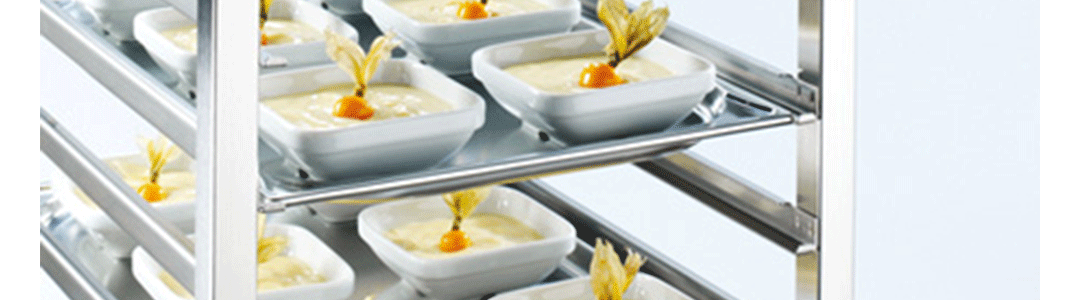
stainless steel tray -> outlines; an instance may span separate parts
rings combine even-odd
[[[735,299],[628,234],[616,228],[596,214],[575,203],[542,183],[530,181],[514,184],[510,186],[532,197],[572,222],[577,229],[579,238],[578,246],[543,283],[587,275],[588,266],[592,255],[591,241],[599,237],[612,241],[621,252],[627,246],[639,251],[649,260],[641,270],[662,279],[696,299]],[[41,226],[42,238],[51,240],[65,259],[70,260],[87,273],[89,280],[100,285],[108,293],[116,299],[151,299],[131,274],[131,259],[117,259],[105,256],[101,250],[103,243],[108,243],[87,230],[72,217],[60,201],[53,197],[48,187],[43,187],[41,195]],[[313,213],[305,207],[297,207],[270,216],[270,221],[294,224],[308,229],[347,261],[356,274],[354,289],[349,299],[395,299],[394,294],[405,291],[398,284],[399,278],[378,260],[358,235],[355,222],[339,223],[325,223],[315,218]],[[73,274],[50,274],[54,276]]]
[[[490,183],[513,182],[544,175],[612,164],[641,161],[687,148],[704,139],[791,124],[797,121],[801,113],[790,106],[779,105],[762,97],[761,87],[752,92],[725,79],[752,73],[782,74],[674,24],[670,24],[662,38],[704,56],[721,68],[714,92],[707,95],[692,115],[665,131],[581,145],[567,145],[512,116],[495,103],[479,83],[469,75],[454,78],[484,96],[487,101],[486,123],[460,151],[442,163],[429,169],[377,178],[356,178],[327,182],[316,182],[305,179],[302,172],[288,164],[280,155],[264,145],[259,149],[265,211],[279,211],[292,206],[343,198],[387,198],[436,193]],[[194,153],[195,129],[194,94],[150,60],[144,49],[137,43],[111,43],[103,36],[96,21],[87,17],[83,8],[77,3],[69,2],[62,7],[52,0],[42,0],[42,34],[86,69],[93,70],[96,78],[133,109],[189,153]],[[349,21],[359,30],[363,46],[380,34],[369,18],[351,16]],[[596,28],[589,1],[585,1],[584,17],[577,29]],[[269,68],[264,73],[275,72],[280,69]]]

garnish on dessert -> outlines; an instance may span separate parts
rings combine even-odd
[[[271,259],[280,255],[288,245],[288,239],[283,236],[277,235],[269,237],[265,237],[266,215],[259,212],[257,216],[257,234],[258,238],[257,245],[257,263],[263,263]]]
[[[351,40],[326,29],[325,33],[326,37],[326,54],[337,63],[339,67],[349,73],[353,78],[355,83],[354,94],[345,96],[338,100],[333,107],[333,116],[363,120],[367,120],[375,114],[374,110],[363,97],[367,87],[367,83],[374,74],[380,62],[390,56],[392,50],[398,46],[401,42],[394,39],[395,35],[393,32],[388,32],[384,35],[377,38],[373,41],[369,52],[366,56],[360,46]]]
[[[464,219],[471,215],[477,206],[489,196],[492,190],[491,186],[486,186],[444,194],[442,197],[453,213],[454,217],[451,229],[440,238],[439,249],[443,252],[455,252],[466,249],[472,244],[471,240],[461,229],[461,224]]]
[[[486,8],[487,0],[463,0],[458,2],[457,16],[463,19],[471,20],[487,18],[491,15]]]
[[[603,88],[621,84],[627,82],[615,73],[615,69],[621,62],[645,46],[656,37],[660,35],[666,26],[667,19],[670,13],[667,7],[654,8],[651,0],[643,2],[640,7],[631,14],[628,10],[623,0],[600,0],[597,9],[598,17],[606,26],[611,39],[605,50],[608,60],[607,64],[600,64],[594,63],[586,66],[579,76],[579,85],[588,88]]]
[[[597,237],[594,252],[590,266],[591,285],[595,296],[597,300],[621,300],[624,294],[629,287],[640,268],[646,261],[643,257],[627,248],[627,256],[624,264],[620,264],[618,255],[611,244]]]
[[[145,142],[146,154],[149,161],[149,174],[147,182],[137,188],[137,193],[150,203],[162,201],[168,196],[168,192],[157,182],[163,168],[175,150],[174,146],[162,138],[155,140],[148,140]]]
[[[269,45],[269,39],[263,30],[264,26],[267,21],[269,17],[269,10],[273,0],[260,0],[260,18],[259,27],[261,35],[261,45]]]

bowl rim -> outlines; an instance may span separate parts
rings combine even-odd
[[[610,39],[606,29],[589,29],[560,34],[547,35],[511,41],[487,46],[477,50],[472,56],[473,73],[477,75],[479,69],[487,68],[504,77],[510,78],[511,82],[524,87],[529,94],[540,99],[562,99],[572,97],[594,97],[599,94],[614,93],[637,89],[653,85],[677,83],[700,76],[716,77],[715,65],[700,56],[670,42],[658,38],[653,40],[646,47],[657,45],[669,47],[706,67],[681,74],[677,74],[667,77],[638,82],[633,82],[605,88],[588,90],[580,92],[564,93],[556,93],[541,90],[508,73],[505,69],[498,66],[492,61],[492,52],[505,48],[522,44],[543,41],[554,41],[581,36],[600,35]],[[528,62],[517,62],[519,64]]]
[[[566,231],[565,236],[546,236],[539,240],[493,249],[480,251],[443,258],[427,258],[414,255],[390,240],[381,232],[377,232],[370,217],[377,213],[397,207],[416,203],[442,201],[434,196],[427,196],[410,199],[405,199],[373,205],[361,211],[357,218],[357,226],[361,236],[367,243],[377,243],[382,244],[397,257],[402,257],[408,265],[418,266],[421,270],[440,265],[454,265],[494,255],[524,251],[529,248],[540,246],[553,246],[568,242],[573,245],[568,252],[558,255],[561,257],[569,254],[576,245],[573,241],[577,238],[576,228],[568,221],[531,197],[517,190],[497,185],[495,189],[521,196],[518,201],[522,201],[527,203],[555,220],[555,225]],[[543,259],[545,257],[537,257],[534,259],[517,263],[528,263]],[[463,274],[470,274],[486,271],[483,269],[477,269]],[[374,235],[369,239],[364,237],[369,234]]]
[[[325,281],[316,283],[292,286],[278,289],[256,292],[261,297],[265,297],[292,292],[297,289],[312,290],[310,289],[324,290],[329,287],[348,284],[350,293],[355,286],[355,273],[350,265],[340,255],[307,229],[297,225],[286,223],[271,223],[267,222],[267,229],[278,228],[286,232],[290,232],[289,236],[302,236],[302,239],[314,241],[321,248],[330,252],[332,256],[321,256],[322,259],[330,260],[341,266],[342,274],[339,278],[329,278]],[[140,245],[132,250],[131,258],[132,260],[131,267],[133,274],[152,272],[156,270],[165,271],[164,267]],[[171,299],[185,299],[180,295],[175,294],[167,285],[162,288],[153,289],[167,292]],[[155,273],[152,278],[147,278],[153,283],[146,283],[155,286],[163,286],[164,284]],[[310,268],[314,265],[311,261],[303,260]],[[135,276],[139,284],[145,289],[149,289]],[[134,263],[137,258],[141,263]],[[291,243],[297,238],[292,238]],[[195,235],[190,233],[189,237]]]
[[[196,25],[195,21],[182,14],[178,9],[169,6],[145,10],[135,15],[133,28],[145,27],[147,31],[143,38],[152,41],[152,47],[147,47],[147,43],[140,41],[146,49],[152,48],[167,52],[173,56],[196,56],[198,51],[188,51],[165,38],[161,31]],[[330,23],[340,23],[341,27],[345,29],[344,36],[355,42],[359,41],[359,32],[353,27],[339,17],[307,1],[297,0],[277,0],[292,2],[296,7],[289,11],[288,20],[296,20],[302,9],[323,18],[327,18]],[[296,44],[283,44],[261,45],[259,50],[268,51],[290,48],[316,45],[326,43],[322,40]],[[158,29],[160,19],[169,14],[174,14],[180,17],[182,26],[171,26],[166,29]],[[314,27],[312,24],[304,23],[305,24]]]
[[[567,5],[557,6],[553,5],[548,9],[492,18],[485,18],[478,20],[469,20],[465,22],[436,23],[424,22],[414,19],[389,5],[389,2],[403,1],[405,0],[365,0],[366,3],[364,7],[365,13],[368,8],[367,4],[373,4],[382,5],[385,9],[389,11],[396,20],[400,20],[408,27],[415,28],[419,30],[428,30],[452,27],[485,27],[493,24],[497,25],[500,23],[513,23],[534,18],[540,15],[555,14],[561,14],[570,11],[580,11],[580,0],[567,0]]]
[[[260,120],[264,119],[276,123],[291,134],[335,134],[364,129],[376,129],[380,127],[388,127],[401,126],[398,124],[410,123],[433,118],[437,118],[455,114],[466,114],[473,110],[479,110],[482,115],[486,109],[483,98],[471,90],[462,86],[457,82],[443,75],[439,80],[451,81],[458,89],[468,92],[469,100],[467,104],[459,108],[440,112],[408,117],[352,124],[346,126],[325,128],[305,128],[287,120],[275,111],[262,103],[263,99],[259,98]],[[324,65],[307,66],[260,76],[260,81],[266,78],[287,77],[297,73],[314,72],[332,69],[345,73],[335,64],[322,64]],[[406,59],[391,59],[382,62],[383,66],[387,64],[403,65],[404,67],[425,72],[436,72],[436,76],[442,74],[430,66]],[[473,131],[482,126],[484,122],[481,117],[481,121],[472,126]],[[448,101],[440,97],[440,101]],[[301,93],[306,91],[298,91],[294,93]],[[408,85],[412,87],[418,87],[414,85]]]
[[[531,286],[499,293],[489,299],[492,300],[506,300],[507,297],[523,295],[532,292],[571,285],[580,284],[591,279],[591,275],[587,275],[558,281]],[[642,272],[638,272],[632,284],[644,281],[645,282],[652,282],[669,289],[685,299],[693,299],[678,289],[666,282],[652,275]]]

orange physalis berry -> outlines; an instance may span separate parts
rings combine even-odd
[[[443,252],[454,252],[462,250],[471,246],[471,241],[465,234],[465,233],[459,230],[451,230],[443,235],[440,240],[439,249]]]
[[[267,45],[269,44],[268,37],[267,38],[266,34],[261,34],[261,45]]]
[[[333,107],[333,115],[337,117],[358,119],[359,120],[366,120],[372,117],[375,112],[362,97],[354,95],[349,95],[338,100]]]
[[[473,20],[478,19],[487,18],[489,15],[484,4],[476,1],[466,1],[460,3],[457,12],[458,16],[463,19]]]
[[[161,201],[165,198],[165,194],[163,188],[159,185],[153,182],[149,182],[144,184],[137,189],[137,193],[141,195],[145,200],[152,203]]]
[[[579,78],[579,85],[583,87],[594,88],[603,88],[618,85],[626,82],[616,74],[614,68],[607,64],[601,64],[593,63],[584,68]]]

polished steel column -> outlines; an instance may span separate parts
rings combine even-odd
[[[257,163],[257,105],[259,36],[258,25],[259,1],[215,0],[199,0],[197,12],[198,35],[197,118],[197,153],[196,260],[196,298],[201,299],[226,299],[231,300],[256,299],[256,214],[258,194]]]

